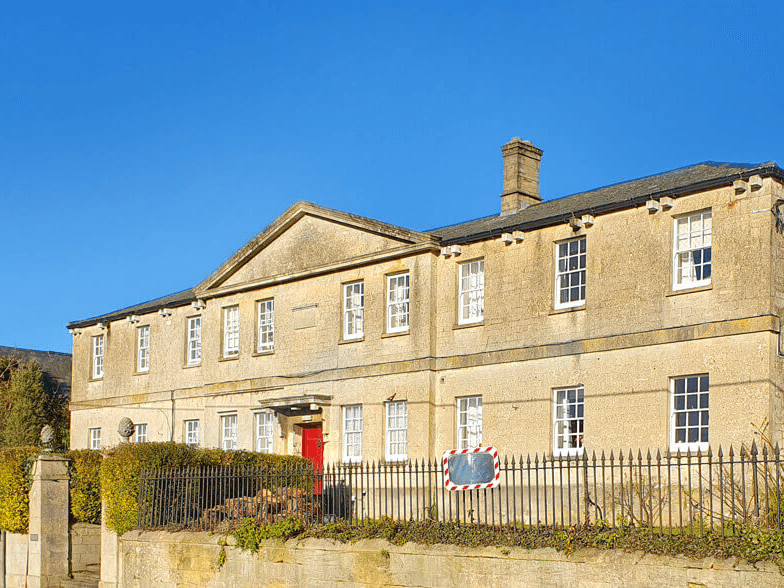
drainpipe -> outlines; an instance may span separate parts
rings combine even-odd
[[[173,436],[174,438],[174,423],[175,409],[174,392],[172,389],[170,392],[171,409],[170,432],[170,441],[174,441]]]

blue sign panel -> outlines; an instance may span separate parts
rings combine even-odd
[[[459,453],[448,456],[448,461],[449,478],[452,483],[458,486],[468,485],[487,484],[492,483],[495,479],[496,474],[493,455],[487,452],[479,453]]]

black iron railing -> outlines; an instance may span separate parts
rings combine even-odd
[[[499,487],[490,490],[446,491],[442,460],[414,460],[401,464],[369,463],[328,465],[320,472],[304,466],[286,466],[273,472],[263,468],[223,466],[143,470],[140,478],[138,529],[230,530],[247,516],[272,523],[294,515],[309,525],[340,519],[359,522],[371,519],[454,521],[494,526],[563,527],[598,521],[614,526],[630,524],[647,526],[657,532],[703,534],[709,529],[731,532],[733,523],[747,523],[781,530],[784,505],[784,458],[778,446],[759,450],[755,444],[747,448],[688,453],[615,452],[566,457],[539,455],[501,458]]]

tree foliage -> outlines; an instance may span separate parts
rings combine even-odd
[[[68,399],[60,393],[53,381],[44,374],[36,361],[24,363],[9,357],[0,357],[0,447],[9,447],[27,445],[38,445],[41,428],[46,424],[50,424],[55,430],[55,447],[61,449],[67,447],[69,418],[68,411]]]

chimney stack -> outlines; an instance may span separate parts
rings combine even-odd
[[[542,151],[531,143],[515,137],[502,147],[502,153],[504,160],[503,191],[501,195],[502,203],[502,215],[511,214],[542,201],[539,192],[539,169],[542,155]]]

